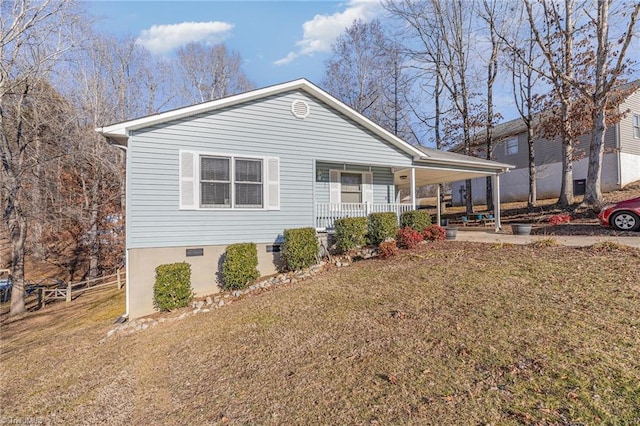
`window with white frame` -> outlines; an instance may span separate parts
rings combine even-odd
[[[222,155],[184,151],[180,152],[180,209],[219,209],[260,209],[279,210],[279,159],[274,157],[258,158],[230,155]]]
[[[509,156],[510,155],[514,155],[518,153],[518,140],[517,136],[507,139],[505,142],[505,155]]]
[[[634,114],[633,119],[633,130],[634,138],[640,138],[640,115],[636,114]]]
[[[206,156],[200,156],[200,184],[201,194],[200,203],[201,207],[227,208],[231,207],[242,208],[263,208],[263,183],[262,160],[258,159]],[[233,166],[234,173],[230,173]]]
[[[341,187],[341,203],[362,203],[362,173],[341,173],[340,177]]]
[[[373,203],[373,173],[369,171],[363,172],[348,170],[338,170],[332,169],[329,171],[330,191],[330,204],[334,205],[342,203]]]

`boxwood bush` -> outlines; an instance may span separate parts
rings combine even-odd
[[[378,245],[388,238],[395,238],[398,229],[397,218],[396,214],[392,212],[384,212],[382,213],[371,213],[368,218],[368,234],[369,242],[374,245]]]
[[[416,231],[421,232],[428,226],[431,225],[431,217],[428,211],[424,210],[414,210],[412,211],[407,211],[402,213],[400,220],[400,228],[410,227]]]
[[[366,217],[349,217],[338,219],[334,221],[336,242],[339,251],[344,252],[360,247],[366,244],[366,240],[368,221]]]
[[[235,290],[246,288],[247,284],[257,279],[261,275],[257,269],[258,263],[257,247],[255,243],[238,243],[229,245],[225,252],[225,259],[222,266],[223,285],[224,289]]]
[[[292,271],[299,270],[316,264],[319,247],[315,229],[311,227],[287,229],[284,232],[284,242],[282,250],[282,254],[287,268]]]
[[[194,294],[191,285],[191,265],[185,262],[168,264],[159,265],[155,270],[156,274],[154,288],[153,303],[155,308],[161,311],[169,311],[183,307],[188,306],[192,299]]]

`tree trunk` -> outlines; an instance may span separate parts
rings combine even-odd
[[[602,203],[601,180],[601,166],[603,158],[605,133],[606,128],[605,115],[605,105],[596,105],[594,109],[593,120],[594,124],[590,147],[589,156],[588,171],[584,199],[583,203],[587,205],[598,205]]]
[[[89,243],[89,271],[88,278],[93,279],[98,277],[99,245],[98,225],[99,211],[99,205],[98,201],[100,196],[99,191],[99,176],[94,176],[94,182],[91,191],[91,196],[92,200],[91,203],[90,220]]]
[[[528,178],[529,190],[527,207],[529,211],[536,207],[537,203],[536,173],[535,157],[534,144],[533,134],[533,130],[530,120],[527,129],[528,160],[529,177]]]
[[[25,292],[24,279],[24,268],[25,246],[27,231],[27,223],[25,217],[14,208],[9,219],[9,236],[12,249],[11,266],[11,276],[12,284],[11,303],[9,315],[11,316],[19,314],[25,311],[25,303],[24,296]]]
[[[573,204],[573,172],[572,168],[573,164],[573,147],[571,143],[563,143],[562,148],[562,155],[563,159],[562,164],[562,175],[560,195],[559,197],[558,204],[561,208],[566,208],[572,204]]]

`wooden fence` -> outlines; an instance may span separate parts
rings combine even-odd
[[[84,292],[102,289],[109,286],[117,285],[117,289],[122,289],[126,284],[126,273],[119,268],[114,274],[74,283],[71,282],[67,283],[66,288],[50,288],[42,287],[38,289],[38,307],[45,306],[47,300],[59,300],[63,299],[67,302],[72,301],[74,296]]]

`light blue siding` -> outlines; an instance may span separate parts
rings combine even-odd
[[[411,158],[329,107],[303,92],[296,91],[277,95],[256,101],[158,125],[132,132],[128,147],[127,236],[128,248],[211,245],[219,245],[250,241],[261,243],[273,242],[285,228],[314,226],[313,187],[316,177],[313,167],[314,161],[337,163],[354,162],[371,165],[374,173],[374,198],[376,202],[393,202],[393,177],[389,166],[411,166]],[[280,162],[280,210],[179,210],[179,153],[180,149],[205,152],[268,157],[278,157]],[[295,118],[290,111],[292,100],[304,99],[310,105],[310,115],[304,120]],[[316,202],[328,201],[328,190],[319,181],[315,188]]]

